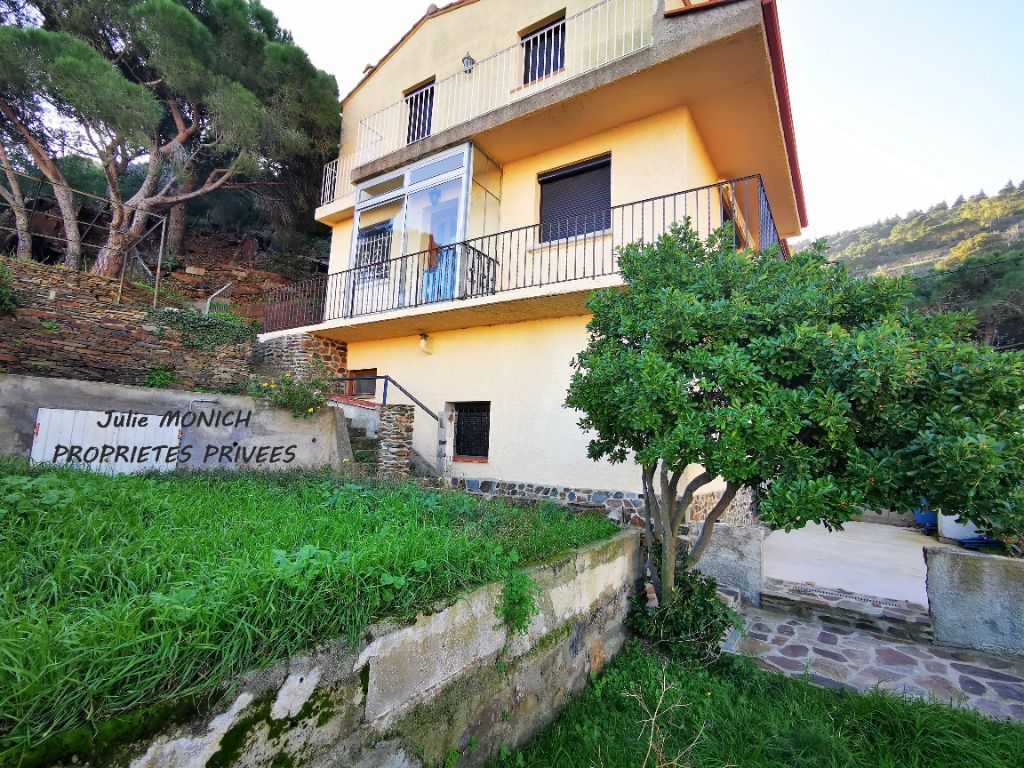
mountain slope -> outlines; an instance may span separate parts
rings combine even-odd
[[[981,193],[967,200],[959,199],[951,207],[942,202],[925,212],[913,211],[905,217],[897,217],[830,236],[828,254],[831,259],[845,262],[854,273],[868,273],[876,271],[924,273],[933,266],[950,267],[969,257],[1024,247],[1024,181],[1018,188],[1009,183],[998,195],[987,197]]]

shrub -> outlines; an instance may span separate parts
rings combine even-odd
[[[148,370],[144,381],[143,386],[151,388],[168,388],[177,383],[177,379],[170,366],[165,365],[152,368]]]
[[[246,321],[238,318],[226,319],[222,316],[205,316],[198,312],[184,310],[156,309],[149,312],[150,320],[157,325],[175,329],[181,333],[182,341],[186,346],[212,352],[224,346],[255,341],[259,331],[258,324]]]
[[[497,615],[501,621],[508,629],[510,635],[527,632],[533,615],[537,613],[538,609],[536,600],[540,592],[540,587],[528,572],[520,569],[511,571],[504,581],[499,602],[495,609]]]
[[[10,270],[5,266],[0,263],[0,315],[13,315],[18,305],[18,300],[12,285],[13,276]]]
[[[322,360],[314,357],[312,377],[300,378],[288,373],[268,381],[250,383],[248,393],[251,397],[267,400],[276,406],[290,410],[295,418],[307,418],[316,412],[326,404],[326,395],[332,390],[333,382]]]
[[[673,598],[667,604],[653,608],[647,607],[644,593],[640,593],[634,598],[633,609],[627,619],[627,625],[637,634],[682,663],[698,666],[707,666],[721,655],[720,645],[729,629],[742,627],[742,617],[717,597],[715,580],[696,572],[680,569]]]

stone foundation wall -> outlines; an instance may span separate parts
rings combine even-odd
[[[14,275],[13,285],[20,303],[15,316],[0,316],[0,371],[15,374],[137,385],[144,383],[148,372],[155,368],[170,368],[180,388],[229,389],[243,387],[249,380],[249,358],[253,347],[250,343],[232,344],[210,351],[185,346],[179,331],[154,324],[145,308],[152,295],[132,285],[125,285],[121,304],[114,304],[119,281],[64,269],[4,260]]]
[[[309,378],[313,373],[313,361],[318,358],[324,363],[329,374],[335,378],[344,378],[347,374],[347,344],[304,333],[297,333],[258,341],[253,350],[252,361],[254,370],[258,375],[268,378],[272,378],[288,373],[301,378]]]
[[[388,404],[380,406],[376,436],[379,442],[378,472],[382,477],[397,479],[408,477],[410,473],[410,465],[413,453],[412,446],[414,418],[414,406],[403,404]]]
[[[537,483],[456,477],[451,479],[452,487],[471,493],[486,496],[502,496],[508,498],[539,501],[549,500],[565,504],[581,510],[604,510],[614,522],[625,525],[637,518],[642,526],[643,495],[633,492],[539,484]]]
[[[559,561],[530,569],[540,588],[538,611],[526,633],[510,637],[495,615],[502,585],[489,585],[405,627],[374,626],[359,647],[333,643],[241,679],[205,714],[162,726],[156,736],[119,747],[100,760],[89,754],[67,755],[51,764],[66,768],[81,764],[139,768],[199,768],[206,766],[325,768],[332,766],[411,768],[442,765],[469,768],[492,763],[503,744],[514,748],[525,743],[556,716],[563,703],[621,649],[627,635],[623,623],[640,564],[637,532],[625,532],[612,539],[592,544]]]
[[[583,510],[602,510],[614,521],[622,525],[643,526],[644,494],[627,491],[585,488],[514,481],[454,477],[451,481],[453,487],[471,493],[487,496],[501,496],[509,498],[540,501],[551,500]],[[755,521],[752,511],[752,491],[744,487],[736,495],[719,522],[733,526],[750,525]],[[720,491],[695,495],[691,509],[691,522],[701,521],[714,506],[720,496]]]

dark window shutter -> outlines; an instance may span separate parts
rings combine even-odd
[[[611,161],[610,154],[565,168],[543,174],[539,178],[541,189],[540,219],[541,223],[541,240],[545,242],[607,229],[610,225],[611,191]]]

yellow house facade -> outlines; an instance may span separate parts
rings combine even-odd
[[[460,0],[430,9],[341,102],[340,156],[325,169],[321,204],[314,216],[333,231],[329,273],[279,292],[267,299],[265,341],[300,333],[347,347],[347,368],[362,378],[351,389],[352,396],[379,400],[382,393],[369,377],[388,375],[418,401],[412,440],[416,453],[459,486],[490,489],[501,483],[532,493],[598,501],[635,497],[640,488],[638,467],[590,461],[577,415],[562,406],[574,356],[587,344],[585,299],[592,290],[618,286],[617,248],[639,239],[650,239],[688,217],[703,233],[731,220],[739,246],[780,249],[806,222],[774,0]],[[412,402],[392,386],[388,402]]]

